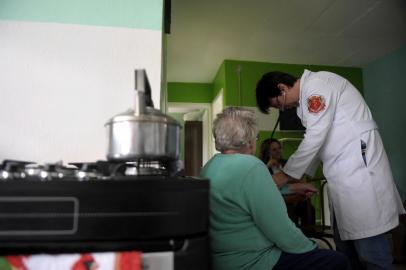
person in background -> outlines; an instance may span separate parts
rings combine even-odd
[[[311,171],[320,160],[323,162],[323,173],[326,178],[337,249],[345,253],[350,259],[354,269],[391,269],[392,259],[389,242],[384,234],[399,225],[399,214],[405,212],[393,179],[389,163],[377,126],[367,105],[358,90],[345,78],[330,72],[313,72],[305,70],[300,79],[286,73],[277,71],[264,74],[257,84],[256,91],[257,107],[266,114],[271,106],[280,109],[297,107],[297,114],[306,130],[304,138],[295,153],[290,156],[282,171],[273,175],[274,179],[282,183],[288,182],[290,178],[299,179],[307,172],[312,175]]]
[[[282,156],[282,146],[279,140],[272,138],[268,138],[262,142],[260,150],[260,157],[259,157],[268,167],[271,174],[281,171],[287,160],[283,159]]]
[[[317,249],[315,242],[305,236],[288,217],[286,207],[281,195],[266,166],[254,155],[256,147],[257,126],[254,112],[250,110],[236,107],[229,107],[217,116],[213,124],[213,131],[216,149],[221,152],[212,157],[204,166],[200,176],[210,180],[210,237],[213,266],[215,270],[259,270],[272,269],[276,270],[289,269],[341,269],[350,269],[348,259],[342,254],[332,250]],[[316,190],[310,184],[306,189],[295,191],[304,194],[314,193]]]
[[[311,225],[315,225],[315,210],[311,203],[307,197],[300,194],[287,194],[285,193],[283,197],[287,206],[289,215],[292,220],[297,225],[304,227]],[[288,161],[282,158],[282,146],[279,140],[272,138],[268,138],[262,142],[260,149],[260,158],[268,167],[269,171],[272,175],[283,170],[283,167],[286,163]],[[302,183],[302,181],[291,181],[286,184],[292,188],[292,186]]]

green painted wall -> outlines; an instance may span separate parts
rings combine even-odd
[[[184,83],[168,82],[168,102],[189,102],[200,103],[198,102],[211,103],[221,89],[224,89],[224,102],[225,106],[256,106],[255,91],[257,81],[261,78],[264,73],[274,70],[278,70],[290,73],[296,76],[300,77],[304,69],[309,69],[313,71],[317,71],[322,70],[334,72],[343,76],[350,81],[362,92],[363,88],[362,72],[361,68],[338,67],[330,66],[302,65],[284,64],[279,64],[260,62],[244,61],[226,60],[221,64],[212,84],[206,83]],[[241,85],[239,88],[238,71],[239,66],[241,77]],[[241,89],[241,95],[239,92]]]
[[[167,84],[168,102],[173,102],[196,103],[211,103],[213,99],[213,85],[209,83],[187,83],[169,82]]]
[[[395,181],[401,194],[403,201],[406,200],[406,168],[405,164],[406,144],[405,138],[403,137],[406,132],[406,108],[405,104],[406,96],[406,46],[370,64],[364,68],[364,72],[365,98],[379,127],[380,133],[388,155]]]
[[[163,0],[66,0],[0,0],[0,20],[10,20],[77,24],[105,26],[124,27],[155,30],[162,30],[163,6]]]
[[[300,77],[304,69],[308,69],[312,71],[321,71],[319,70],[330,71],[339,74],[346,78],[351,82],[362,92],[363,88],[362,73],[362,69],[358,68],[340,67],[329,66],[307,65],[281,64],[273,63],[257,62],[245,61],[225,60],[225,80],[227,83],[225,89],[225,104],[228,106],[236,106],[240,105],[247,106],[256,106],[255,93],[256,85],[264,73],[277,70],[289,73],[298,77]],[[238,92],[239,87],[238,84],[238,75],[237,71],[239,67],[241,76],[240,82],[241,84],[241,103]]]

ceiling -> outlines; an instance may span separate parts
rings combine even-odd
[[[250,0],[172,0],[171,32],[167,37],[167,82],[212,82],[219,67],[224,59],[255,61],[279,63],[310,64],[362,67],[405,45],[406,41],[406,0]]]

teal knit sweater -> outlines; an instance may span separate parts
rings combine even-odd
[[[271,269],[275,265],[283,251],[290,253],[304,253],[316,248],[315,242],[305,237],[302,233],[288,217],[287,210],[281,194],[274,182],[267,168],[260,160],[253,156],[240,154],[217,154],[206,164],[202,170],[201,176],[210,180],[210,235],[213,266],[215,270],[225,270],[244,269],[257,270]]]

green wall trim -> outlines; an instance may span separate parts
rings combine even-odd
[[[249,61],[224,60],[225,70],[225,80],[227,84],[227,88],[225,92],[225,105],[230,106],[256,106],[255,91],[257,83],[264,73],[276,70],[289,73],[300,78],[305,68],[313,71],[330,71],[339,74],[347,79],[363,93],[363,89],[362,68],[328,66],[312,65],[290,64],[272,63]],[[241,77],[239,86],[238,71],[239,70]],[[238,92],[240,88],[241,93]]]
[[[213,99],[213,92],[212,94],[213,85],[209,83],[192,83],[172,82],[167,83],[168,102],[173,102],[196,103],[211,103]]]
[[[32,21],[39,22],[59,23],[91,25],[134,28],[156,30],[162,30],[163,10],[163,0],[0,0],[0,20]]]

